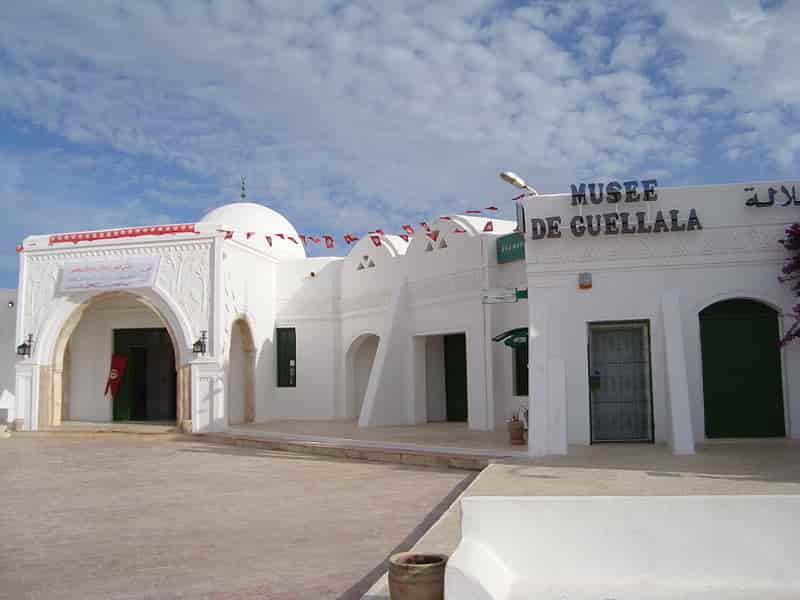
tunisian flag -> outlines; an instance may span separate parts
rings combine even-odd
[[[119,355],[112,355],[111,365],[104,394],[106,395],[110,392],[113,399],[116,396],[127,364],[127,358]]]

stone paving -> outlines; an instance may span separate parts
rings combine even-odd
[[[204,443],[188,437],[105,434],[15,434],[0,443],[0,598],[18,599],[79,598],[125,598],[290,599],[359,598],[385,570],[384,559],[394,551],[410,548],[474,476],[461,471],[350,461]]]

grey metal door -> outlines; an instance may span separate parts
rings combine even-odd
[[[653,441],[653,426],[650,369],[649,327],[647,322],[628,322],[624,323],[596,323],[590,325],[589,356],[589,368],[591,431],[592,442],[630,441]]]

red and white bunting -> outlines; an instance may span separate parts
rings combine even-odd
[[[296,244],[300,244],[299,243],[295,238],[291,236],[287,236],[287,239],[291,241]]]
[[[483,210],[492,211],[497,211],[498,209],[497,207],[492,205],[492,206],[485,207]]]
[[[268,235],[265,235],[265,238],[269,246],[272,247],[272,236]]]
[[[430,227],[427,222],[420,222],[420,225],[424,230],[429,231],[430,231]]]
[[[385,235],[385,233],[383,229],[377,229],[368,233],[372,234]]]
[[[246,239],[250,239],[254,234],[255,236],[255,232],[249,231],[247,232],[246,233]]]
[[[224,232],[224,239],[232,239],[233,237],[233,233],[235,233],[231,230],[219,230]]]
[[[425,235],[428,237],[432,240],[434,241],[438,240],[439,230],[433,230],[435,231],[430,231]]]
[[[481,214],[482,210],[470,209],[465,211],[465,214]]]
[[[439,218],[442,220],[451,220],[453,219],[449,216],[440,216]]]
[[[318,244],[321,242],[321,238],[312,236],[309,236],[309,238],[314,244]]]
[[[343,237],[344,240],[348,245],[354,242],[358,241],[359,237],[356,236],[351,234],[345,234]]]
[[[466,230],[458,227],[453,230],[453,233],[457,234],[462,233],[466,233]]]
[[[326,248],[331,249],[334,247],[335,241],[333,237],[329,235],[324,235],[323,238],[325,240],[325,244]]]
[[[409,242],[409,235],[407,234],[399,234],[399,237],[405,241],[405,242]]]
[[[23,245],[20,244],[16,246],[16,252],[19,253],[23,252],[24,248]]]
[[[282,233],[275,233],[277,234],[273,234],[281,239],[286,239],[285,235]]]
[[[414,231],[413,227],[409,224],[404,224],[406,225],[402,225],[402,229],[409,235],[413,235]]]
[[[491,221],[487,221],[485,225],[484,224],[483,232],[492,232],[494,231],[493,226],[493,222]]]
[[[66,243],[76,243],[80,242],[135,237],[185,233],[195,233],[195,224],[176,224],[174,225],[169,225],[142,227],[108,230],[62,234],[53,235],[49,237],[49,244]]]
[[[299,234],[299,237],[301,241],[304,246],[307,244],[307,236],[302,234]]]

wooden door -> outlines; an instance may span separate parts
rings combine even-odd
[[[465,334],[444,335],[446,405],[447,421],[464,421],[468,420],[467,397],[467,375],[466,342]]]

